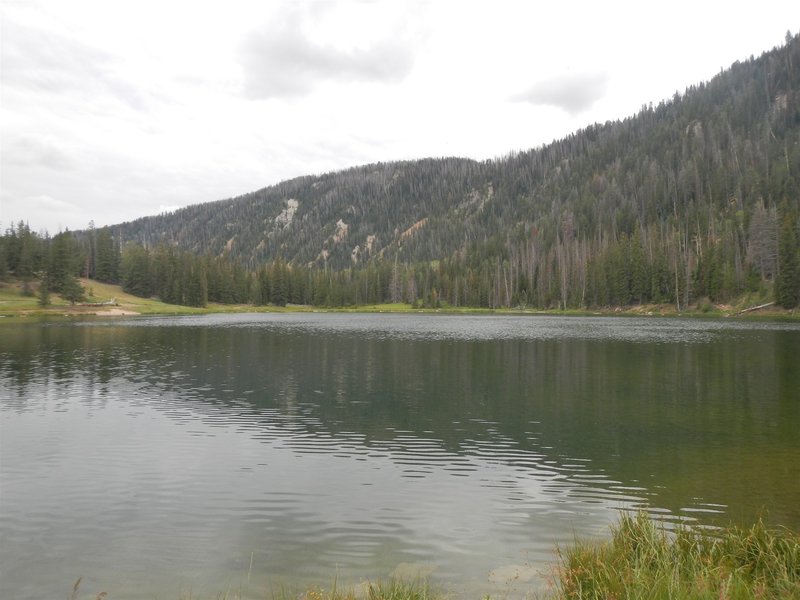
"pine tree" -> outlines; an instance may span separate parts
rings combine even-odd
[[[19,250],[19,256],[17,264],[15,266],[15,272],[16,276],[24,281],[31,280],[36,269],[35,250],[35,238],[27,226],[20,223],[18,228]]]
[[[126,250],[122,258],[121,270],[122,272],[122,286],[124,291],[140,297],[149,297],[152,293],[151,268],[151,260],[147,250],[139,246],[129,246]]]
[[[287,271],[286,264],[279,260],[273,264],[271,276],[271,282],[270,299],[272,303],[278,306],[286,306],[288,300]]]
[[[786,211],[783,217],[779,234],[778,254],[779,258],[779,271],[775,281],[775,298],[777,303],[786,308],[795,308],[800,302],[800,261],[798,257],[798,247],[795,220],[790,212]]]
[[[95,244],[95,255],[94,278],[100,282],[115,283],[119,280],[119,248],[107,230],[103,229],[97,234]]]
[[[47,269],[50,278],[51,290],[61,293],[64,286],[70,278],[74,278],[75,266],[79,259],[79,254],[72,235],[68,230],[55,236],[50,245],[50,257]]]
[[[71,275],[67,275],[63,280],[61,286],[61,297],[73,304],[73,305],[86,299],[86,291],[77,278]]]
[[[42,307],[46,307],[51,304],[50,289],[50,283],[48,274],[45,272],[41,279],[38,291],[38,304]]]
[[[5,238],[0,238],[0,282],[6,279],[8,273],[7,256]]]

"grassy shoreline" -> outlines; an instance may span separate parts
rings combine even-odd
[[[748,312],[741,312],[764,303],[762,298],[744,296],[731,305],[713,305],[707,302],[702,302],[686,310],[678,311],[674,305],[637,305],[596,309],[584,309],[484,308],[444,306],[440,308],[416,308],[408,304],[386,304],[339,307],[321,307],[305,305],[267,306],[211,304],[201,308],[168,304],[155,299],[140,298],[123,292],[120,286],[107,284],[85,279],[80,282],[87,289],[90,303],[100,303],[114,301],[114,305],[102,306],[71,305],[55,294],[51,297],[52,305],[45,307],[39,306],[36,296],[22,296],[20,283],[0,282],[0,317],[70,317],[93,316],[106,317],[148,315],[188,315],[230,313],[321,312],[344,313],[412,313],[493,315],[624,316],[715,318],[731,318],[751,320],[800,321],[800,311],[782,309],[774,305]]]
[[[557,550],[557,561],[550,574],[543,574],[548,590],[532,597],[544,600],[638,600],[653,599],[676,600],[735,600],[800,599],[800,536],[783,528],[770,528],[760,521],[749,527],[732,526],[722,529],[682,526],[669,532],[645,514],[623,514],[617,524],[611,527],[611,539],[590,542],[577,540],[567,548]],[[313,589],[305,594],[305,600],[445,600],[448,593],[430,588],[426,581],[405,582],[401,580],[366,584],[359,589],[329,590]]]
[[[576,541],[568,547],[556,549],[555,562],[549,571],[540,575],[545,591],[510,596],[544,600],[800,600],[800,535],[783,528],[770,528],[760,521],[749,527],[732,526],[720,529],[684,525],[669,531],[643,513],[637,515],[623,514],[617,524],[611,527],[611,537],[601,541]],[[297,594],[283,589],[264,596],[272,600],[449,600],[453,596],[447,590],[433,587],[424,579],[405,580],[365,581],[355,586],[341,585],[335,578],[330,588],[310,587]],[[230,589],[212,597],[227,600],[241,600],[250,594],[242,589]],[[495,596],[485,596],[474,600],[509,600],[509,591]]]
[[[771,529],[760,521],[749,527],[733,526],[718,530],[684,526],[668,533],[645,515],[636,516],[624,515],[612,530],[612,539],[599,543],[578,542],[571,547],[559,552],[555,598],[559,600],[621,598],[709,599],[735,599],[800,598],[800,537],[786,529]]]

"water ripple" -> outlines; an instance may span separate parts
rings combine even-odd
[[[129,589],[148,595],[162,594],[164,582],[227,580],[254,561],[253,578],[293,578],[304,585],[327,582],[339,565],[343,578],[384,577],[403,564],[436,564],[435,577],[462,582],[469,597],[498,592],[486,579],[489,568],[551,561],[554,544],[569,542],[574,534],[601,535],[620,510],[643,510],[670,523],[726,517],[733,511],[724,493],[740,484],[742,469],[756,479],[766,463],[780,465],[785,488],[774,493],[789,521],[793,514],[797,415],[768,382],[751,376],[751,364],[791,390],[793,370],[782,371],[778,350],[740,354],[720,342],[740,335],[759,341],[775,332],[797,332],[797,327],[669,320],[489,317],[306,315],[231,316],[160,318],[37,328],[0,332],[0,487],[0,578],[13,577],[13,597],[44,595],[58,598],[79,573],[131,582]],[[713,390],[708,372],[723,370],[722,389]],[[749,436],[759,444],[757,454],[738,444]],[[761,487],[775,486],[768,470]],[[126,590],[115,588],[112,597],[125,599]],[[709,473],[708,460],[723,466]]]

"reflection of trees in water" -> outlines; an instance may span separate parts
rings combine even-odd
[[[116,343],[124,336],[122,328],[93,328],[54,323],[31,325],[13,325],[0,329],[0,374],[7,383],[17,388],[19,397],[24,397],[25,387],[32,383],[56,385],[69,382],[77,375],[83,376],[89,381],[95,383],[107,383],[114,377],[124,375],[119,371],[124,357],[117,352]]]
[[[791,457],[800,449],[795,435],[800,419],[796,391],[800,386],[796,362],[797,332],[763,331],[708,343],[634,343],[583,339],[470,341],[384,339],[345,333],[311,333],[289,328],[142,326],[59,326],[20,326],[2,330],[1,372],[21,400],[34,385],[59,385],[80,376],[90,392],[112,384],[115,378],[170,392],[193,407],[198,416],[208,411],[272,428],[290,425],[312,435],[338,436],[351,442],[356,433],[367,447],[409,435],[434,441],[451,454],[467,453],[478,443],[485,447],[513,447],[516,452],[529,452],[556,466],[587,458],[589,470],[625,484],[649,488],[654,503],[677,511],[698,499],[711,502],[725,494],[726,501],[752,507],[759,502],[782,507],[781,498],[800,497],[800,474]],[[800,522],[800,514],[789,509],[773,516],[785,522]]]

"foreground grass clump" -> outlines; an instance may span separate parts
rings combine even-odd
[[[556,587],[559,599],[690,599],[694,600],[800,599],[800,538],[786,530],[770,530],[760,521],[748,529],[735,527],[719,531],[712,531],[682,527],[667,533],[645,515],[631,516],[625,515],[613,530],[612,541],[600,543],[577,543],[568,549],[560,551]]]

